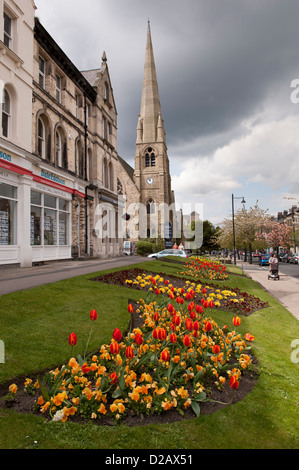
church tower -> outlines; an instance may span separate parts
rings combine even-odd
[[[171,189],[171,181],[169,169],[169,161],[167,153],[166,136],[162,115],[158,87],[152,42],[150,24],[148,23],[147,39],[142,92],[140,112],[138,117],[134,179],[136,185],[140,192],[140,202],[147,207],[147,213],[149,214],[156,209],[151,208],[152,203],[156,207],[163,203],[170,205],[174,202],[174,195]],[[159,231],[161,237],[164,238],[164,234]]]

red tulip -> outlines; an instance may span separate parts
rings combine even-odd
[[[134,356],[134,352],[132,347],[130,346],[129,345],[126,349],[125,354],[128,359],[132,359]]]
[[[131,315],[134,311],[134,309],[132,305],[132,304],[128,304],[128,311]]]
[[[120,349],[119,344],[116,342],[112,342],[110,345],[110,353],[113,354],[118,354]]]
[[[159,320],[159,316],[158,312],[155,312],[154,317],[153,316],[154,321],[158,321]]]
[[[158,330],[160,329],[156,328],[153,330],[152,336],[153,334],[153,337],[155,340],[158,339]]]
[[[214,354],[218,354],[220,353],[220,349],[219,345],[213,345],[212,350]]]
[[[193,301],[191,302],[190,302],[187,308],[189,312],[193,310],[195,305]]]
[[[135,344],[140,345],[143,343],[143,339],[141,335],[138,333],[135,335],[135,341],[134,339]]]
[[[160,294],[160,291],[158,287],[155,291],[155,294],[158,295]]]
[[[81,368],[81,369],[83,373],[87,373],[91,370],[90,367],[87,366],[87,364],[83,364]]]
[[[206,294],[206,288],[203,288],[202,291],[203,294]]]
[[[194,330],[198,331],[200,327],[200,325],[198,321],[196,320],[193,324],[193,330]]]
[[[165,362],[169,361],[169,352],[167,350],[163,350],[161,354],[161,359]]]
[[[75,333],[72,333],[69,335],[69,339],[68,340],[70,345],[73,346],[77,344],[77,337]]]
[[[109,376],[113,385],[115,385],[117,383],[118,377],[116,372],[112,372],[114,373],[109,374]]]
[[[183,342],[184,346],[189,347],[191,344],[191,340],[189,336],[187,335],[185,335],[183,339]]]
[[[203,306],[204,308],[208,308],[209,306],[208,300],[207,302],[206,300],[203,302]]]
[[[197,304],[195,309],[197,313],[203,313],[203,307],[199,305],[198,306]]]
[[[210,321],[206,321],[205,324],[205,330],[209,332],[210,331],[212,330],[212,325]]]
[[[214,305],[213,301],[210,301],[209,303],[209,307],[212,308],[214,308],[215,305]]]
[[[187,318],[185,322],[185,326],[188,331],[191,331],[193,326],[193,322],[192,322],[191,318]]]
[[[117,328],[116,327],[113,333],[113,339],[116,341],[121,341],[122,337],[121,331]]]
[[[245,335],[245,339],[250,342],[251,340],[252,342],[255,338],[254,336],[249,333],[246,333]]]
[[[239,385],[239,383],[236,376],[232,375],[229,382],[229,386],[234,390],[238,389]]]
[[[175,326],[179,326],[181,322],[181,319],[179,315],[174,315],[173,319],[173,323]]]
[[[170,314],[171,313],[175,310],[174,309],[173,305],[169,303],[167,306],[167,310]]]
[[[169,338],[170,342],[173,343],[177,342],[177,337],[175,333],[172,333]]]
[[[90,319],[93,321],[97,319],[97,314],[96,310],[92,309],[94,310],[91,310],[90,315]]]
[[[234,327],[235,325],[236,327],[240,325],[241,321],[240,317],[234,317],[233,320]]]
[[[160,328],[158,331],[158,338],[162,341],[164,341],[166,339],[167,335],[167,333],[165,329],[164,328]]]
[[[196,317],[196,315],[195,311],[191,311],[190,313],[190,317],[193,321]]]

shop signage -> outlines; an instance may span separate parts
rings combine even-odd
[[[0,152],[0,159],[1,159],[11,162],[11,155],[5,153],[1,151]]]
[[[50,172],[46,171],[42,169],[41,170],[41,177],[45,178],[49,180],[59,184],[64,185],[66,184],[65,180],[64,180],[57,175],[54,174]]]

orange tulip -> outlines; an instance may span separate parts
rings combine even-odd
[[[113,354],[118,354],[120,349],[119,344],[116,342],[112,342],[110,345],[110,353]]]
[[[234,390],[238,389],[239,385],[239,383],[236,376],[232,375],[229,382],[229,386]]]
[[[177,337],[175,333],[172,333],[169,338],[170,342],[173,343],[177,342]]]
[[[125,354],[128,359],[132,359],[134,356],[134,352],[132,347],[130,346],[129,345],[126,349]]]
[[[167,350],[163,350],[161,354],[161,359],[165,362],[169,361],[169,352]]]
[[[111,378],[111,382],[114,386],[117,383],[118,377],[116,372],[112,372],[114,373],[109,374],[110,380]]]
[[[134,311],[134,309],[131,303],[130,305],[129,303],[128,307],[128,311],[131,315]]]
[[[157,328],[156,327],[153,331],[152,335],[155,340],[158,339],[158,333],[159,329]]]
[[[167,335],[167,333],[165,329],[164,328],[160,328],[158,332],[158,338],[162,341],[164,341],[166,339]]]
[[[240,325],[241,321],[240,317],[234,317],[233,320],[234,327],[235,325],[236,327]]]

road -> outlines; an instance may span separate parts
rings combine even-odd
[[[299,279],[299,265],[297,264],[293,264],[280,262],[279,265],[279,272],[286,275],[291,276],[297,279]],[[260,270],[268,271],[269,270],[269,266],[259,266],[258,263],[258,259],[253,258],[253,262],[252,266],[255,270],[258,266]],[[247,270],[250,270],[250,266],[251,265],[247,266]]]

